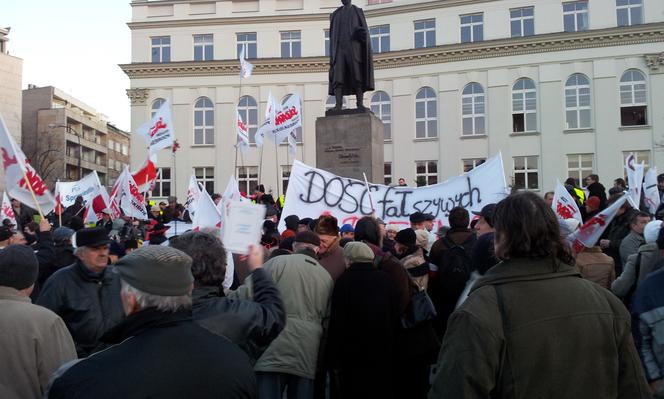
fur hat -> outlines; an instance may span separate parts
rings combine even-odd
[[[316,227],[315,232],[320,235],[337,236],[339,235],[339,228],[337,220],[334,216],[328,215],[322,215],[319,219]]]

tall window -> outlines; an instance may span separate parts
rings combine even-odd
[[[461,42],[464,43],[482,41],[483,39],[483,15],[481,12],[480,14],[464,15],[460,16],[461,34]]]
[[[151,111],[150,118],[154,117],[155,113],[159,110],[165,101],[165,100],[161,98],[158,98],[154,100],[151,106]]]
[[[171,58],[170,40],[170,36],[162,36],[158,37],[151,37],[151,63],[163,63],[170,62]]]
[[[525,78],[520,78],[514,85],[512,91],[512,112],[513,132],[533,132],[537,130],[536,92],[535,84],[531,79]]]
[[[390,98],[388,94],[382,91],[376,91],[371,98],[371,102],[370,107],[372,112],[383,122],[384,128],[384,140],[388,141],[392,139],[391,130],[391,105]]]
[[[297,58],[301,57],[301,31],[280,31],[281,41],[281,58]]]
[[[462,93],[462,115],[463,135],[481,135],[486,134],[485,123],[485,97],[483,88],[480,84],[474,82],[465,86]]]
[[[511,36],[514,37],[521,37],[534,35],[534,7],[523,7],[525,8],[512,9],[510,12]]]
[[[372,49],[374,53],[389,52],[390,50],[390,25],[382,25],[370,27],[370,33]]]
[[[211,100],[205,97],[204,97],[197,100],[194,107],[194,145],[207,145],[214,144],[214,106]]]
[[[214,167],[198,167],[193,169],[196,177],[197,182],[201,184],[210,195],[214,194]]]
[[[239,59],[242,48],[246,49],[245,50],[245,57],[248,59],[253,58],[257,58],[257,35],[254,31],[253,33],[239,33],[236,35],[237,41],[237,57]]]
[[[238,111],[247,128],[249,132],[249,143],[255,143],[255,137],[258,126],[258,108],[256,100],[250,96],[242,96],[238,104]]]
[[[538,156],[520,156],[513,158],[514,164],[514,188],[521,189],[535,190],[539,189]]]
[[[246,166],[242,167],[237,167],[237,175],[238,187],[239,191],[243,192],[247,194],[253,193],[258,184],[258,167],[254,166]]]
[[[588,1],[579,1],[563,3],[563,12],[564,32],[570,32],[583,31],[588,30]]]
[[[282,183],[282,194],[286,194],[288,186],[291,173],[292,167],[291,165],[282,165],[281,167],[282,173],[281,177]]]
[[[415,48],[419,48],[432,47],[436,45],[436,26],[435,19],[427,19],[429,20],[414,21],[414,36]]]
[[[166,197],[171,196],[171,168],[160,168],[157,173],[157,177],[154,188],[152,191],[152,197]]]
[[[110,139],[107,142],[108,149],[110,150],[114,150],[114,141]]]
[[[384,185],[388,185],[392,184],[392,163],[390,162],[385,162],[384,165]]]
[[[327,101],[326,99],[325,110],[327,111],[333,108],[336,104],[336,100],[334,96],[328,96]],[[342,100],[342,109],[348,109],[346,97],[345,99],[345,96]]]
[[[209,61],[214,59],[213,51],[213,34],[205,34],[203,35],[193,35],[194,43],[194,61]]]
[[[637,70],[628,70],[622,76],[620,80],[621,121],[621,126],[635,126],[647,124],[647,93],[645,77],[641,71]]]
[[[628,26],[632,25],[641,24],[644,22],[643,7],[643,0],[616,0],[617,24],[619,26]]]
[[[568,177],[574,179],[577,186],[585,186],[585,179],[588,175],[593,174],[593,168],[594,154],[567,154],[568,172]]]
[[[638,164],[644,163],[644,169],[647,170],[650,166],[650,156],[651,154],[649,150],[641,151],[623,151],[623,166],[628,156],[629,157],[633,153],[635,157],[635,162]]]
[[[419,90],[416,96],[415,104],[416,108],[416,138],[433,138],[437,137],[437,101],[435,91],[429,87],[424,87]]]
[[[579,74],[574,74],[568,78],[565,87],[566,121],[566,129],[591,128],[591,111],[590,84],[588,79],[585,75]]]
[[[329,57],[330,55],[330,31],[329,29],[325,29],[324,32],[324,45],[325,47],[324,52],[326,57]]]
[[[296,142],[298,143],[302,143],[303,138],[303,134],[302,127],[297,127],[299,128],[295,129],[296,137]],[[283,100],[282,99],[282,104],[286,102],[291,96],[291,94],[285,96]],[[303,115],[300,115],[302,122],[303,120]]]
[[[462,162],[463,172],[469,172],[478,166],[484,163],[485,163],[486,159],[484,158],[472,158],[468,159],[462,159]]]
[[[416,182],[418,187],[432,185],[438,183],[437,161],[416,161]]]

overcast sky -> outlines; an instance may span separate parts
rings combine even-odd
[[[117,64],[130,63],[130,31],[126,24],[131,18],[130,0],[3,0],[0,12],[0,27],[11,27],[8,48],[10,54],[23,59],[23,89],[29,84],[40,86],[55,86],[96,109],[107,116],[109,121],[121,129],[128,130],[130,126],[130,110],[126,90],[129,86],[129,80]]]

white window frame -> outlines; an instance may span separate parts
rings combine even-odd
[[[161,98],[156,98],[151,104],[150,119],[152,118],[163,104],[165,101],[165,99]]]
[[[562,3],[563,9],[563,31],[568,32],[574,32],[585,31],[589,29],[589,19],[588,0],[582,0],[580,1],[574,1],[566,2]],[[569,15],[573,15],[574,25],[574,30],[565,30],[565,16]],[[585,20],[586,26],[580,27],[579,21],[583,16],[585,13]],[[565,11],[565,5],[571,5],[575,5],[574,10],[569,11]],[[578,10],[576,6],[580,4],[585,4],[585,9]]]
[[[199,97],[194,103],[194,120],[193,118],[194,125],[193,131],[194,133],[193,142],[195,146],[202,145],[215,145],[215,110],[214,103],[209,97]],[[196,116],[198,113],[202,113],[203,121],[202,125],[196,125]],[[197,131],[200,131],[202,138],[201,142],[196,142],[196,137]],[[205,105],[199,106],[199,102],[205,102],[205,100],[209,101],[211,105]],[[208,119],[209,115],[209,112],[212,112],[212,120],[210,124]],[[208,143],[208,134],[211,129],[211,139]]]
[[[616,18],[617,26],[631,26],[641,24],[643,24],[645,17],[643,4],[643,0],[626,0],[628,4],[621,5],[617,5],[620,0],[616,0]],[[626,10],[627,16],[627,24],[621,24],[620,19],[618,15],[621,10]],[[633,10],[640,9],[640,13],[641,21],[633,21]]]
[[[428,19],[414,21],[413,28],[414,26],[414,48],[425,48],[432,47],[436,46],[436,20],[432,18]],[[418,35],[422,35],[422,42],[423,46],[417,46],[417,39]],[[429,42],[428,38],[432,36],[427,33],[433,32],[433,42]],[[420,23],[424,24],[424,27],[418,29],[416,25]],[[429,23],[433,23],[433,26],[428,26]]]
[[[215,190],[215,171],[213,166],[205,166],[203,167],[194,167],[194,171],[195,177],[197,182],[201,184],[206,190],[211,195],[215,193],[214,188]],[[211,184],[211,189],[212,190],[208,189],[208,184]]]
[[[644,126],[648,124],[648,92],[646,76],[643,72],[637,69],[629,69],[622,74],[619,83],[619,93],[621,113],[621,126],[627,126],[622,123],[622,108],[631,107],[644,107],[645,114],[644,116],[645,120],[643,124],[627,125],[628,126]],[[636,73],[641,78],[638,80],[626,80],[629,76],[634,77]],[[623,94],[628,94],[630,98],[628,102],[624,101]],[[641,97],[644,101],[638,101],[637,97]]]
[[[336,106],[336,99],[335,97],[330,95],[327,99],[325,105],[325,111],[328,111]],[[347,109],[348,105],[347,101],[345,97],[343,97],[342,100],[342,109]]]
[[[328,29],[324,29],[324,55],[327,57],[331,56],[330,55],[330,30]]]
[[[370,36],[372,47],[373,53],[381,53],[390,51],[390,26],[391,25],[387,24],[372,26],[369,28],[370,32]],[[376,46],[374,45],[374,41],[378,45]]]
[[[292,170],[292,165],[281,165],[281,182],[282,194],[285,196],[290,179],[290,177]]]
[[[209,61],[214,60],[214,39],[213,34],[194,34],[193,37],[193,43],[194,61]],[[197,51],[200,51],[200,56],[198,60],[196,55]]]
[[[438,183],[438,160],[425,160],[423,161],[415,161],[415,177],[416,183],[418,187],[433,185]],[[418,168],[420,165],[424,165],[425,169],[424,173],[418,173]],[[430,168],[431,164],[435,164],[436,170],[435,172],[431,171]],[[424,178],[425,184],[420,185],[420,178]],[[429,178],[433,178],[436,180],[433,182],[429,182]]]
[[[241,49],[244,48],[245,50],[245,58],[249,59],[253,59],[257,58],[257,32],[241,32],[236,34],[236,58],[240,58]],[[247,39],[246,35],[254,35],[254,39]],[[240,39],[240,35],[245,35],[242,40]]]
[[[238,182],[238,190],[245,193],[249,196],[259,184],[258,174],[259,170],[258,166],[241,166],[236,168],[236,178]]]
[[[487,133],[486,118],[486,98],[483,86],[477,82],[470,82],[462,89],[462,136],[471,136],[486,135]],[[470,132],[466,131],[463,121],[470,119],[472,123],[472,128]],[[482,121],[483,128],[481,131],[478,127],[479,121]],[[467,111],[465,105],[470,105],[470,112]],[[466,92],[469,88],[472,92]],[[481,111],[477,109],[481,107]],[[480,91],[475,91],[479,88]]]
[[[426,86],[419,89],[416,95],[415,102],[415,139],[430,139],[438,137],[438,104],[436,92],[433,88]],[[424,104],[424,117],[417,117],[417,106],[420,102]],[[418,137],[417,123],[424,123],[424,137]],[[435,116],[429,116],[429,103],[434,101],[436,113]],[[429,126],[431,121],[435,122],[435,132],[430,132]],[[421,93],[425,96],[419,99]],[[428,96],[433,92],[433,98]]]
[[[483,13],[474,13],[472,14],[468,14],[460,15],[459,19],[460,23],[460,31],[459,29],[461,43],[467,43],[480,42],[484,40],[483,27]],[[464,29],[468,29],[469,33],[470,41],[463,41],[463,35]],[[480,27],[478,34],[480,37],[476,37],[475,28]],[[471,18],[471,22],[463,22],[463,18]],[[474,17],[480,17],[480,21],[473,21]]]
[[[462,172],[464,173],[469,172],[478,166],[486,162],[486,158],[467,158],[461,160]]]
[[[171,36],[156,36],[150,37],[151,59],[151,63],[166,63],[171,62]],[[157,62],[155,61],[154,52],[156,49],[159,53]],[[159,44],[154,44],[154,39],[159,39]],[[165,44],[164,45],[163,41],[167,38],[169,43]],[[165,57],[165,52],[166,48],[168,50],[167,57]]]
[[[513,170],[514,186],[518,189],[522,189],[536,191],[540,190],[539,177],[539,155],[530,155],[528,156],[517,156],[513,157]],[[529,179],[528,175],[532,173],[536,173],[537,177],[537,186],[533,188],[529,187]],[[524,174],[524,187],[516,187],[516,178],[517,174]],[[517,171],[516,167],[516,163],[518,158],[523,158],[524,169]],[[533,169],[528,160],[534,158],[536,164]]]
[[[157,172],[157,176],[153,190],[151,192],[151,197],[161,198],[165,198],[169,196],[173,195],[172,186],[172,170],[169,166],[164,168],[158,168]],[[164,187],[163,187],[166,182],[168,185],[168,192],[166,195],[164,192]],[[164,178],[164,170],[168,170],[168,178]]]
[[[290,30],[288,31],[280,31],[280,38],[281,58],[300,58],[302,53],[301,42],[301,30]],[[288,50],[287,54],[284,53],[284,45],[287,45]],[[298,53],[296,56],[296,49]]]
[[[568,171],[567,176],[573,178],[576,182],[579,187],[585,187],[585,178],[589,175],[594,174],[594,168],[595,162],[593,153],[580,153],[578,154],[567,154],[567,169]],[[586,162],[589,157],[590,159],[590,167],[584,166],[583,165],[585,157]]]
[[[565,122],[566,130],[570,130],[587,129],[592,128],[593,124],[592,99],[592,93],[590,80],[586,75],[579,73],[574,73],[568,77],[565,83],[564,90]],[[588,126],[581,126],[581,113],[587,111],[588,111]],[[575,77],[581,77],[585,79],[587,83],[578,84],[578,82],[574,84],[569,84],[570,80]],[[577,127],[571,127],[569,117],[569,112],[574,112]],[[582,96],[587,96],[583,91],[587,89],[588,105],[581,105]],[[573,95],[576,106],[568,106],[567,99]]]
[[[622,165],[624,165],[626,160],[629,155],[634,154],[635,158],[635,164],[639,164],[644,161],[644,171],[648,170],[652,162],[652,154],[651,150],[634,150],[630,151],[622,151]]]
[[[515,8],[510,10],[510,23],[511,37],[523,37],[530,36],[535,34],[534,13],[534,6],[530,6],[526,7]],[[531,34],[526,35],[526,23],[528,22],[532,23],[532,28],[533,30]],[[512,28],[513,28],[513,22],[518,22],[519,26],[519,31],[516,35],[515,32]],[[531,10],[533,14],[525,16],[522,13],[526,10]],[[520,12],[520,15],[516,16],[511,15],[514,12]]]
[[[245,95],[240,98],[237,109],[248,130],[250,144],[255,144],[255,138],[258,127],[259,120],[258,109],[258,104],[256,100],[251,96]],[[254,114],[256,118],[251,118]]]
[[[391,116],[391,101],[390,97],[386,92],[382,91],[377,91],[371,96],[370,108],[373,113],[383,122],[384,128],[384,141],[392,141]]]
[[[538,129],[537,106],[537,89],[533,80],[529,78],[519,78],[512,87],[512,113],[513,117],[512,121],[513,126],[512,131],[514,133],[521,133],[536,132]],[[514,116],[519,114],[523,114],[523,121],[524,131],[516,131],[514,128]],[[534,115],[535,121],[533,126],[528,126],[528,115]],[[524,82],[524,86],[524,88],[515,88],[520,82]],[[525,88],[525,82],[531,82],[533,87]],[[534,106],[529,109],[529,101],[534,101]],[[521,110],[515,109],[515,103],[519,103]]]

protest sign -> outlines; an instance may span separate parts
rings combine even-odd
[[[438,225],[447,225],[447,217],[453,208],[459,206],[471,211],[480,211],[484,205],[498,202],[507,196],[509,192],[505,179],[502,158],[499,154],[471,171],[438,184],[419,188],[386,186],[375,184],[368,184],[374,202],[375,216],[384,220],[385,222],[409,226],[409,216],[415,212],[431,213],[435,218]],[[285,216],[297,215],[301,218],[309,217],[317,218],[322,214],[330,214],[336,217],[340,226],[347,223],[354,225],[359,218],[372,215],[372,208],[364,181],[341,177],[320,169],[314,168],[295,160],[291,173],[279,230],[285,230]]]
[[[223,232],[223,240],[224,245],[228,251],[238,254],[247,254],[249,245],[253,244],[259,245],[262,229],[262,224],[266,214],[265,206],[261,205],[255,205],[250,203],[238,201],[232,201],[228,209],[228,214],[225,220]]]

